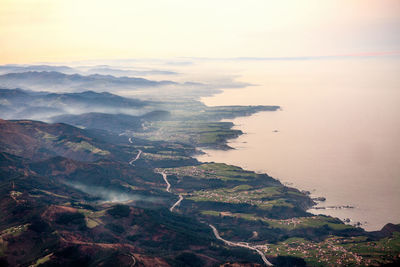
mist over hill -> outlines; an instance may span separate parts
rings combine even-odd
[[[172,85],[177,83],[170,81],[153,81],[142,78],[120,77],[116,77],[109,75],[92,74],[90,75],[70,74],[66,74],[54,71],[27,71],[29,72],[13,73],[9,73],[0,75],[0,86],[11,88],[18,87],[33,90],[41,90],[45,88],[49,90],[76,91],[88,90],[94,88],[97,90],[114,89],[119,87],[130,88],[146,87],[168,85]]]
[[[0,74],[16,73],[31,72],[29,71],[40,72],[58,72],[66,74],[75,74],[88,75],[93,74],[110,75],[118,77],[125,76],[131,77],[132,76],[137,76],[166,75],[177,75],[178,73],[174,71],[158,69],[145,69],[141,68],[137,69],[125,68],[120,68],[107,65],[87,66],[79,66],[71,67],[67,66],[51,65],[19,65],[11,64],[9,65],[0,65]]]
[[[229,78],[194,81],[161,81],[150,78],[159,75],[177,76],[177,72],[149,68],[135,74],[149,75],[149,79],[128,77],[136,72],[120,66],[88,66],[72,67],[37,65],[33,66],[2,66],[0,80],[0,211],[0,265],[23,266],[247,266],[275,265],[280,266],[318,266],[319,255],[328,255],[325,262],[345,261],[354,265],[382,264],[397,261],[400,226],[389,224],[382,231],[368,232],[359,227],[346,224],[336,218],[308,213],[307,209],[316,203],[307,193],[284,185],[278,180],[266,174],[258,173],[222,163],[200,162],[193,157],[204,148],[232,150],[227,141],[244,133],[227,120],[262,112],[279,112],[279,105],[227,106],[208,106],[199,101],[200,97],[218,92],[224,88],[240,88],[248,85]],[[321,254],[288,254],[288,251],[303,250],[304,244]],[[340,254],[331,253],[333,245]],[[376,247],[371,247],[369,242],[375,242]],[[120,73],[128,76],[117,77]]]
[[[0,74],[16,73],[31,72],[29,71],[40,72],[58,72],[66,74],[74,74],[78,72],[78,70],[68,66],[62,66],[40,65],[17,65],[11,64],[13,65],[0,65]]]
[[[19,89],[0,89],[0,108],[2,111],[2,117],[8,119],[18,119],[25,118],[43,120],[48,120],[49,117],[65,114],[78,114],[88,112],[105,112],[114,114],[117,113],[123,113],[135,115],[145,113],[150,102],[137,99],[126,98],[106,92],[99,93],[92,91],[86,91],[78,93],[64,93],[38,92]]]

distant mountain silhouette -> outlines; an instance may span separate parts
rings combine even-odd
[[[105,92],[99,93],[91,91],[87,91],[79,93],[59,93],[37,92],[30,91],[19,89],[0,89],[0,109],[2,112],[2,118],[14,119],[25,118],[32,118],[36,119],[49,117],[72,112],[94,112],[105,111],[115,113],[121,112],[121,110],[139,110],[149,104],[148,102],[136,99],[126,98]]]
[[[78,74],[85,75],[94,74],[111,75],[119,77],[122,76],[136,76],[159,75],[175,75],[179,73],[167,70],[149,69],[121,69],[117,68],[107,65],[100,65],[89,67],[84,66],[80,67],[59,66],[45,65],[23,65],[11,64],[9,65],[0,65],[0,74],[15,73],[20,73],[33,71],[40,72],[46,71],[47,72],[58,72],[66,74]]]
[[[177,83],[170,81],[155,81],[142,78],[124,77],[116,77],[109,75],[94,74],[86,76],[78,74],[66,74],[54,71],[27,71],[29,72],[15,73],[9,73],[0,75],[0,86],[11,88],[21,88],[35,90],[45,90],[54,89],[66,91],[83,91],[91,89],[102,90],[113,88],[121,88],[125,89],[130,88],[149,87],[175,84]]]
[[[33,71],[47,71],[49,72],[54,71],[61,72],[67,74],[71,74],[76,73],[79,71],[75,69],[67,66],[61,66],[41,65],[0,65],[0,74],[13,73],[17,73]]]
[[[85,72],[95,74],[109,75],[118,76],[138,76],[157,75],[176,75],[177,73],[172,71],[162,70],[127,70],[111,68],[107,66],[101,66],[93,68],[92,68]]]

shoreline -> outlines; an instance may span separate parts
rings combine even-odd
[[[283,184],[284,186],[293,188],[304,193],[313,200],[314,204],[306,209],[305,211],[314,215],[325,215],[337,218],[345,224],[361,228],[366,231],[380,231],[389,221],[385,223],[382,227],[377,227],[368,230],[364,227],[368,225],[368,221],[359,220],[350,215],[346,216],[337,216],[334,211],[343,210],[355,210],[358,208],[351,204],[330,203],[328,206],[319,206],[327,200],[327,197],[321,192],[314,192],[315,189],[311,190],[312,192],[304,190],[291,182],[282,180],[279,177],[271,176],[275,179]],[[279,108],[275,110],[263,111],[259,111],[252,114],[219,120],[221,121],[234,123],[231,129],[239,131],[241,133],[229,138],[228,138],[213,146],[197,147],[200,152],[192,156],[201,163],[211,162],[209,160],[205,161],[199,159],[203,155],[211,156],[210,153],[205,152],[204,150],[209,151],[218,151],[227,152],[236,150],[240,152],[241,148],[230,145],[236,143],[231,141],[235,141],[242,136],[249,134],[242,128],[243,124],[235,124],[232,120],[239,119],[247,119],[261,113],[273,111],[282,111],[282,109],[279,105]],[[219,162],[240,167],[244,169],[259,173],[260,172],[269,175],[267,171],[263,170],[256,170],[248,166],[243,166],[240,164],[232,164],[225,161]],[[199,101],[206,105],[203,99]],[[325,199],[322,201],[318,201],[318,199]],[[325,210],[327,212],[320,213]],[[218,95],[216,94],[210,97]],[[223,93],[223,91],[218,94]]]
[[[381,230],[381,228],[367,230],[362,226],[368,225],[367,221],[362,222],[354,219],[350,216],[342,219],[336,216],[332,213],[322,213],[319,211],[326,211],[330,210],[334,211],[347,209],[358,209],[354,206],[349,204],[341,204],[325,206],[319,206],[320,204],[325,202],[326,198],[323,194],[319,194],[315,195],[315,192],[313,193],[309,191],[303,190],[292,183],[283,181],[279,178],[271,176],[276,180],[282,183],[286,187],[293,188],[303,193],[309,197],[314,203],[314,204],[306,208],[305,211],[314,215],[321,215],[321,214],[337,218],[345,224],[350,225],[356,227],[360,227],[368,232]],[[219,151],[228,152],[234,150],[240,151],[240,148],[236,148],[230,145],[229,146],[230,141],[237,139],[241,136],[248,134],[242,129],[236,129],[242,132],[236,136],[225,140],[220,144],[208,147],[196,147],[199,153],[194,154],[193,157],[194,158],[201,163],[208,163],[214,161],[207,161],[199,160],[199,157],[206,155],[208,156],[211,155],[203,150],[214,151]],[[239,167],[243,169],[255,172],[270,175],[265,171],[261,171],[252,169],[248,167],[233,164],[225,162],[218,162]],[[243,118],[250,117],[257,114],[259,112],[246,116],[239,116]],[[240,126],[241,125],[234,125],[233,128]],[[225,119],[221,121],[229,121],[229,119]]]

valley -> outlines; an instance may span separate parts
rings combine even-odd
[[[2,264],[25,266],[46,266],[65,265],[88,266],[193,266],[260,266],[264,265],[289,266],[382,265],[397,261],[400,250],[399,225],[388,224],[382,231],[368,232],[361,228],[345,224],[339,219],[323,215],[314,215],[306,211],[316,203],[304,192],[284,185],[275,178],[224,163],[200,162],[195,159],[203,147],[231,150],[226,141],[243,133],[234,129],[232,123],[220,120],[250,115],[260,111],[276,112],[279,106],[238,106],[208,107],[195,100],[187,102],[151,102],[138,99],[128,99],[108,93],[89,92],[58,94],[43,92],[39,94],[18,89],[5,89],[0,92],[3,104],[2,109],[12,120],[0,120],[0,188],[1,192],[0,211],[0,257]],[[26,102],[29,97],[32,107],[46,106],[48,110],[76,105],[84,105],[88,113],[43,116],[45,122],[15,117],[17,103]],[[91,112],[98,109],[99,103],[112,113]],[[32,111],[32,117],[41,115]]]

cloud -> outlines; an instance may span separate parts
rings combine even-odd
[[[160,197],[147,196],[139,194],[135,194],[127,192],[123,192],[114,190],[107,189],[102,187],[87,185],[81,183],[77,183],[68,181],[64,181],[65,184],[81,191],[90,195],[101,198],[104,202],[124,202],[131,201],[138,202],[136,201],[145,202],[160,203],[164,200]]]

